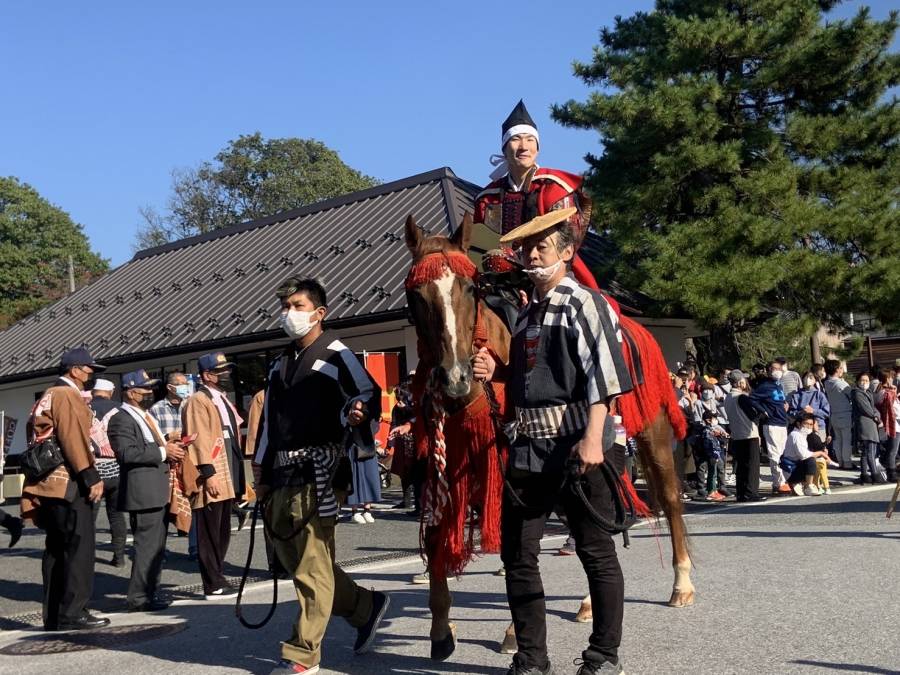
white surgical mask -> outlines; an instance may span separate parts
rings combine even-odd
[[[771,378],[777,381],[781,379],[782,379],[783,373],[781,370],[774,370],[776,371],[772,371]]]
[[[307,312],[291,309],[281,314],[281,323],[282,327],[288,336],[294,338],[301,338],[308,334],[318,322],[318,320],[312,322],[311,318],[315,311]]]
[[[800,432],[801,430],[801,434],[805,436],[810,435],[813,431],[813,429],[806,427],[801,427]]]
[[[714,399],[715,396],[714,391],[710,390],[705,390],[702,392],[702,396],[703,400],[710,400]]]
[[[545,282],[551,279],[558,270],[562,264],[562,260],[558,260],[556,263],[546,267],[527,268],[523,270],[533,281],[540,282]]]

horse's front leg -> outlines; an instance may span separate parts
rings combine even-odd
[[[430,634],[431,644],[431,656],[433,660],[443,661],[450,657],[455,650],[456,642],[455,625],[449,621],[449,613],[452,603],[452,597],[450,593],[446,576],[442,573],[436,574],[430,568],[429,581],[429,605],[432,615],[432,622]]]

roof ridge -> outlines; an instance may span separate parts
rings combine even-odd
[[[445,166],[436,169],[336,197],[305,206],[253,220],[235,224],[139,251],[131,258],[131,262],[253,229],[327,210],[427,183],[447,178],[463,183],[469,182],[458,178],[450,167]]]

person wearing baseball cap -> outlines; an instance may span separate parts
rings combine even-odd
[[[619,656],[624,608],[624,582],[611,533],[594,522],[572,490],[562,488],[570,475],[583,483],[595,509],[612,519],[612,496],[601,466],[608,461],[618,475],[623,471],[614,452],[615,427],[607,412],[613,399],[633,387],[619,340],[617,315],[602,294],[579,283],[570,273],[579,237],[569,220],[577,210],[573,207],[551,211],[505,233],[499,242],[513,244],[535,289],[528,303],[519,312],[513,334],[508,368],[496,363],[488,350],[480,349],[473,362],[474,378],[487,382],[496,376],[506,382],[507,400],[515,410],[508,469],[501,524],[501,555],[506,571],[506,588],[518,645],[509,674],[516,675],[552,673],[547,650],[544,592],[538,565],[540,537],[547,514],[557,503],[563,506],[586,573],[593,603],[594,623],[588,646],[581,654],[584,664],[579,672],[623,672]],[[533,508],[519,508],[509,491]]]
[[[93,589],[95,546],[93,506],[103,496],[104,484],[95,466],[95,459],[91,443],[91,428],[94,417],[82,394],[93,386],[94,374],[106,369],[95,361],[86,347],[67,350],[61,357],[59,379],[44,392],[33,408],[27,426],[30,446],[55,439],[65,461],[45,475],[25,482],[20,503],[23,518],[32,520],[47,533],[43,561],[43,627],[47,631],[92,629],[108,625],[110,620],[91,615],[87,608]]]
[[[150,377],[145,370],[135,370],[122,376],[122,405],[119,412],[110,418],[108,424],[108,436],[121,466],[119,494],[119,509],[129,512],[134,542],[134,554],[126,602],[129,611],[159,611],[169,605],[157,596],[161,574],[167,527],[166,517],[170,493],[169,478],[169,462],[181,461],[185,453],[180,444],[165,439],[155,420],[147,411],[154,401],[153,389],[160,381]]]
[[[118,509],[120,466],[108,438],[108,420],[119,411],[119,404],[111,399],[116,385],[110,380],[97,378],[92,388],[90,406],[95,416],[95,427],[99,425],[99,429],[94,429],[92,435],[96,466],[104,483],[103,501],[110,528],[113,554],[110,565],[121,568],[125,566],[125,550],[127,534],[127,525],[124,512]],[[95,508],[95,521],[100,509]]]
[[[222,388],[230,379],[233,365],[221,351],[202,355],[198,360],[198,369],[202,385],[185,402],[183,410],[183,434],[196,437],[188,447],[189,456],[199,472],[198,491],[191,496],[191,503],[197,530],[197,553],[205,597],[210,600],[237,594],[224,577],[224,562],[230,542],[230,520],[234,499],[245,492],[245,481],[240,429],[243,419]]]

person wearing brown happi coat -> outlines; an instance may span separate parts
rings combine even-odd
[[[239,429],[242,420],[221,386],[229,380],[232,366],[221,352],[201,356],[198,363],[202,385],[186,402],[182,414],[183,434],[196,437],[188,447],[188,455],[198,471],[197,491],[191,498],[194,518],[197,524],[198,559],[205,597],[209,599],[237,594],[224,577],[224,563],[230,541],[230,517],[235,496],[244,493],[244,478]]]
[[[47,534],[42,564],[43,588],[43,626],[45,630],[74,630],[98,628],[109,624],[109,620],[91,615],[87,609],[93,590],[95,539],[93,505],[103,496],[104,486],[96,469],[90,438],[93,415],[81,393],[90,388],[94,373],[106,369],[94,361],[87,349],[79,348],[66,351],[61,358],[59,379],[44,392],[34,407],[28,423],[28,436],[32,443],[55,437],[65,461],[39,480],[25,482],[20,506],[23,518],[32,520]]]

